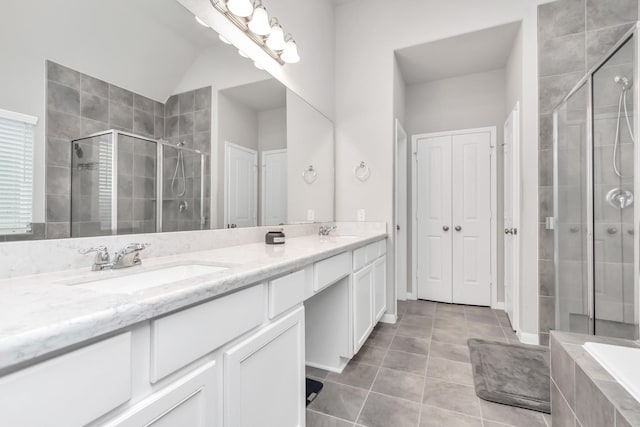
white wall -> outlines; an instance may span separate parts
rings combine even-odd
[[[505,100],[506,96],[505,69],[491,71],[407,86],[406,93],[405,123],[408,135],[494,126],[497,131],[497,198],[498,202],[496,214],[498,218],[496,227],[498,269],[496,278],[498,286],[497,299],[500,302],[504,300],[503,275],[503,237],[502,202],[503,198],[502,183],[502,152],[500,144],[502,140],[503,126],[506,116]],[[410,227],[409,241],[411,245],[413,232]]]
[[[287,148],[287,132],[286,107],[263,111],[258,113],[259,133],[259,143],[258,143],[260,151],[274,150]]]
[[[381,0],[353,0],[336,7],[336,122],[337,220],[353,220],[357,218],[357,208],[366,208],[367,220],[391,222],[393,209],[393,90],[394,50],[516,21],[523,20],[523,62],[523,114],[528,115],[523,122],[524,148],[522,155],[529,162],[523,171],[527,176],[523,181],[523,191],[528,204],[537,205],[537,31],[536,27],[537,13],[536,2],[505,0],[451,0],[444,4],[435,0],[397,0],[391,8],[389,2]],[[523,258],[522,283],[526,290],[537,289],[537,209],[530,206],[526,213],[530,218],[523,218]],[[523,313],[523,327],[525,331],[535,333],[537,326],[537,299],[532,297],[531,304]],[[365,184],[355,180],[351,172],[354,165],[364,159],[371,165],[372,176]],[[388,279],[392,287],[392,264],[390,256]]]
[[[107,1],[67,0],[49,1],[25,0],[3,0],[0,4],[0,14],[3,18],[0,27],[0,62],[2,66],[2,77],[0,81],[0,108],[19,112],[39,117],[36,134],[34,174],[34,222],[43,222],[45,217],[45,60],[48,59],[162,102],[166,101],[176,83],[197,55],[193,45],[170,28],[158,26],[144,9],[154,3],[150,0],[111,0]],[[182,8],[177,3],[162,1],[163,7]]]

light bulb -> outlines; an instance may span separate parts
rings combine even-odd
[[[252,14],[253,10],[253,3],[249,0],[228,0],[227,4],[227,8],[230,12],[239,17],[248,17]]]
[[[296,63],[300,61],[300,57],[297,50],[297,46],[294,40],[291,39],[286,42],[286,45],[281,55],[282,60],[287,63]]]
[[[281,26],[276,22],[272,26],[269,36],[266,41],[266,45],[271,49],[276,51],[280,51],[284,49],[285,45],[284,32]]]
[[[230,41],[220,34],[218,35],[220,36],[218,36],[220,40],[221,41],[226,44],[227,44],[231,45],[232,43]]]
[[[244,51],[240,50],[238,50],[239,55],[245,58],[248,58],[249,57]]]
[[[199,16],[195,16],[195,20],[201,25],[205,27],[209,28],[209,25],[202,20]]]
[[[269,23],[268,15],[266,9],[261,5],[254,10],[253,15],[251,19],[248,24],[248,28],[254,33],[261,36],[265,36],[269,34],[271,30]]]

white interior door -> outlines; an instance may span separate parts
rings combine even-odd
[[[238,145],[227,142],[225,146],[225,222],[228,228],[257,226],[257,151]]]
[[[452,185],[451,162],[451,135],[428,137],[417,140],[417,230],[414,237],[417,241],[417,282],[418,298],[449,303],[453,302],[452,283],[452,255],[451,204]]]
[[[453,303],[491,306],[491,132],[478,132],[452,135],[452,184],[453,266]]]
[[[519,197],[519,105],[516,105],[504,125],[503,157],[504,161],[504,233],[504,276],[505,310],[510,320],[513,329],[517,331],[518,303],[518,269],[519,262],[518,239]]]
[[[407,155],[407,148],[408,142],[406,133],[398,121],[396,121],[396,146],[395,169],[395,221],[396,225],[395,246],[395,273],[397,292],[397,296],[399,300],[405,300],[408,291],[407,268],[407,232],[408,228],[407,219]]]
[[[287,223],[287,195],[288,191],[287,178],[287,150],[272,150],[262,152],[262,206],[261,225],[266,226],[285,224]]]

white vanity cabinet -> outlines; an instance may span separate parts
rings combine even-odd
[[[305,384],[304,307],[300,307],[262,328],[224,351],[224,427],[253,427],[257,426],[290,427],[304,427],[305,411]]]
[[[355,250],[353,256],[353,323],[354,353],[358,352],[372,331],[374,326],[382,317],[386,310],[386,241],[382,240]]]
[[[218,401],[217,397],[219,381],[216,363],[214,359],[148,397],[115,419],[104,424],[105,427],[139,427],[143,426],[164,427],[186,426],[193,427],[219,427]]]

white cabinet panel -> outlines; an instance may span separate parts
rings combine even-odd
[[[327,286],[350,274],[352,270],[351,263],[351,252],[346,252],[318,262],[314,266],[314,291],[319,291],[323,289]]]
[[[373,266],[369,265],[353,275],[353,311],[354,333],[354,352],[357,352],[365,342],[373,328]]]
[[[304,307],[300,308],[263,328],[224,352],[224,426],[229,427],[303,427],[305,418],[305,376]]]
[[[304,301],[305,287],[305,281],[306,275],[304,269],[273,280],[269,284],[269,318],[272,319],[283,313],[287,310]]]
[[[265,319],[266,298],[265,291],[265,285],[261,284],[193,307],[152,321],[151,381],[155,382],[162,378],[220,347],[246,332],[260,325]]]
[[[117,418],[105,424],[105,427],[140,427],[144,426],[163,427],[176,427],[180,426],[197,427],[216,427],[219,416],[216,412],[218,407],[217,400],[218,391],[220,387],[218,378],[216,362],[212,360],[203,366],[145,399]]]
[[[379,321],[386,311],[386,256],[383,256],[376,261],[373,265],[374,298],[374,306],[375,322]]]
[[[84,425],[101,416],[127,401],[131,398],[131,333],[124,333],[0,378],[0,425],[15,427],[79,426]]]

